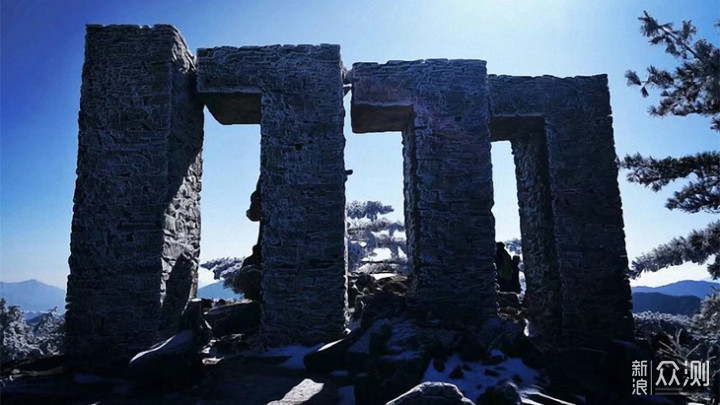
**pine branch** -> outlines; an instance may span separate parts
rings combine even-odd
[[[687,43],[696,31],[695,27],[688,21],[683,21],[683,30],[684,34],[682,39],[678,38],[679,31],[672,30],[672,23],[660,24],[646,11],[644,11],[644,17],[637,18],[644,23],[643,32],[644,37],[645,36],[653,38],[669,38],[673,44],[679,45],[698,59],[702,59]],[[679,53],[677,51],[673,52],[669,51],[667,52],[677,57]],[[655,28],[652,32],[647,31],[646,27]],[[658,36],[656,31],[662,31],[665,37],[662,35]],[[650,32],[650,36],[646,34]],[[651,44],[656,44],[651,41]]]
[[[630,276],[634,278],[645,272],[654,272],[664,268],[680,265],[687,262],[699,264],[704,264],[715,254],[715,262],[708,266],[708,271],[715,277],[720,276],[720,263],[717,256],[720,252],[720,220],[710,224],[706,229],[693,231],[686,237],[673,238],[669,243],[657,247],[650,252],[641,256],[632,262]]]
[[[625,156],[620,166],[631,171],[627,176],[628,181],[644,185],[655,191],[659,191],[670,182],[693,175],[708,182],[709,189],[720,180],[720,152],[714,151],[709,151],[679,158],[669,157],[662,159],[656,159],[652,157],[644,157],[639,154]]]
[[[693,175],[697,180],[690,182],[679,191],[674,193],[674,197],[667,200],[666,207],[670,209],[680,209],[684,211],[693,213],[701,211],[712,213],[720,213],[720,152],[713,151],[677,158],[668,157],[660,160],[650,157],[644,157],[639,154],[625,157],[620,166],[631,171],[627,176],[628,181],[644,185],[655,191],[659,191],[670,182]]]
[[[720,213],[720,178],[716,176],[713,178],[702,178],[698,181],[690,182],[679,191],[674,193],[674,197],[667,200],[666,207],[671,210],[678,209],[686,212],[695,213],[702,211],[715,214]]]
[[[710,117],[712,123],[711,128],[720,132],[720,50],[705,39],[700,39],[692,43],[692,38],[696,31],[695,26],[689,21],[683,21],[681,29],[674,29],[672,23],[660,24],[646,12],[638,19],[642,22],[641,31],[643,36],[648,37],[651,45],[665,45],[667,53],[680,60],[680,65],[672,72],[651,66],[647,67],[647,78],[643,81],[633,70],[628,70],[625,74],[628,86],[639,86],[643,97],[649,97],[648,87],[661,89],[659,105],[649,107],[649,114],[657,116],[675,115],[682,116],[694,114]]]

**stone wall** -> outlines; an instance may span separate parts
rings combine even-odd
[[[198,69],[179,32],[171,26],[88,26],[79,122],[79,146],[66,314],[68,366],[98,373],[124,368],[130,356],[177,331],[179,316],[196,287],[200,231],[199,203],[204,103],[221,124],[261,124],[262,298],[261,339],[266,346],[325,343],[341,335],[345,322],[346,292],[345,195],[343,81],[352,83],[352,123],[354,132],[400,131],[403,139],[405,218],[412,275],[407,299],[411,308],[433,315],[476,323],[497,316],[492,174],[490,141],[510,140],[515,159],[528,291],[526,302],[533,332],[549,347],[597,347],[612,339],[630,339],[632,332],[629,283],[607,81],[605,76],[567,78],[487,76],[484,60],[391,61],[386,64],[356,63],[346,78],[337,45],[306,45],[199,49]]]
[[[621,204],[617,180],[612,122],[606,75],[574,78],[490,76],[491,113],[499,131],[508,128],[513,121],[520,123],[530,117],[542,117],[544,121],[544,140],[533,141],[535,146],[520,138],[513,142],[513,149],[522,163],[517,167],[518,173],[538,170],[535,179],[544,182],[542,154],[546,153],[553,224],[547,224],[547,197],[536,198],[543,190],[528,194],[528,189],[521,179],[518,188],[523,228],[523,249],[529,252],[547,252],[546,268],[529,269],[528,289],[535,285],[550,289],[554,285],[552,247],[554,243],[558,271],[560,294],[545,295],[547,299],[557,302],[542,303],[562,308],[562,345],[568,347],[595,347],[613,339],[630,339],[632,335],[630,289],[626,274],[627,265]],[[552,235],[536,234],[543,239],[531,238],[525,241],[525,234],[532,221],[546,222],[540,227],[547,231],[552,229]],[[538,213],[528,213],[528,207],[539,202]],[[528,265],[532,267],[532,259],[543,255],[531,256]],[[536,130],[526,135],[538,137]],[[532,281],[533,276],[542,280]],[[540,293],[529,292],[537,297]]]
[[[494,260],[495,252],[494,233],[492,173],[488,124],[487,86],[485,62],[477,60],[429,60],[416,62],[392,61],[386,64],[356,63],[350,73],[352,88],[352,124],[354,132],[403,131],[405,215],[409,259],[412,268],[408,304],[437,317],[450,317],[479,322],[497,315]]]
[[[79,141],[77,174],[71,240],[70,272],[67,288],[67,357],[69,367],[96,372],[110,372],[124,367],[131,356],[174,331],[179,316],[195,284],[199,247],[199,201],[203,120],[202,106],[194,95],[194,60],[178,31],[171,26],[160,25],[152,27],[126,26],[88,26],[79,117]]]
[[[345,187],[343,118],[343,69],[338,45],[300,46],[281,46],[199,49],[198,54],[198,89],[212,114],[223,124],[261,123],[261,189],[263,278],[262,282],[263,300],[260,337],[266,345],[273,346],[295,343],[313,344],[338,338],[344,329],[346,300]]]

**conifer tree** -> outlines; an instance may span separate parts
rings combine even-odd
[[[646,11],[640,18],[642,35],[648,38],[651,45],[665,46],[665,52],[677,60],[679,64],[673,71],[649,66],[644,80],[634,71],[628,70],[625,75],[630,86],[638,86],[643,97],[648,97],[650,88],[659,90],[660,102],[648,109],[651,116],[683,116],[695,114],[711,119],[711,130],[720,132],[720,50],[706,39],[693,39],[698,29],[689,21],[683,21],[678,29],[671,23],[661,24]],[[693,213],[701,212],[720,213],[720,152],[708,151],[689,156],[658,159],[637,154],[625,156],[620,165],[630,171],[627,177],[630,182],[638,183],[657,191],[675,180],[685,179],[686,184],[667,201],[666,208]],[[687,262],[702,264],[709,262],[708,271],[715,279],[720,276],[720,221],[714,221],[704,229],[692,231],[689,235],[675,238],[634,260],[631,267],[631,276],[637,276],[643,272],[653,271]],[[720,20],[714,26],[720,29]]]

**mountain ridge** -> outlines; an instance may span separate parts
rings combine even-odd
[[[65,290],[57,287],[46,284],[35,279],[32,279],[19,282],[0,282],[0,297],[5,298],[7,306],[19,306],[23,311],[40,312],[45,312],[57,307],[57,312],[62,315],[65,311]]]
[[[659,293],[672,296],[694,296],[702,299],[713,293],[715,289],[720,290],[720,283],[701,280],[684,280],[665,285],[656,287],[640,286],[632,287],[632,293]]]

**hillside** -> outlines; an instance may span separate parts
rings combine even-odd
[[[637,292],[632,294],[633,306],[633,312],[637,313],[647,311],[657,312],[678,315],[685,315],[692,316],[700,310],[701,299],[695,296],[673,296],[655,292]]]
[[[0,282],[0,297],[5,298],[8,306],[15,305],[20,306],[23,311],[44,312],[56,307],[59,314],[65,313],[65,292],[63,289],[45,284],[39,281],[33,279],[20,282]]]

